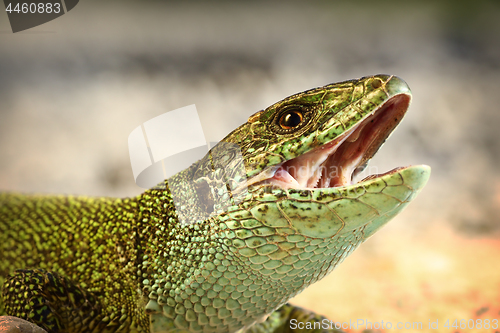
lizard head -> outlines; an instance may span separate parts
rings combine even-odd
[[[233,332],[265,319],[267,315],[311,284],[328,274],[365,240],[396,215],[414,198],[430,177],[430,168],[425,165],[396,168],[388,172],[369,176],[358,182],[353,180],[400,122],[410,105],[411,93],[406,83],[395,76],[378,75],[329,85],[291,96],[251,116],[247,122],[231,133],[199,162],[169,181],[170,193],[182,199],[177,212],[179,223],[169,226],[167,259],[167,273],[161,272],[167,282],[162,293],[179,299],[157,299],[165,317],[180,321],[172,324],[179,328],[198,327],[201,319],[210,330]],[[180,316],[177,310],[188,297],[201,300],[192,315]],[[183,225],[181,220],[195,216],[196,220]],[[203,211],[211,215],[204,219]],[[191,240],[187,247],[182,241]]]
[[[262,201],[279,201],[280,212],[293,228],[306,236],[325,238],[343,234],[363,226],[362,241],[370,236],[406,205],[426,183],[430,174],[430,167],[423,165],[396,168],[383,174],[369,175],[359,182],[354,181],[355,177],[362,172],[370,160],[401,121],[409,107],[411,100],[411,92],[407,84],[396,76],[378,75],[332,84],[293,95],[251,116],[246,123],[228,135],[223,141],[235,144],[241,151],[246,179],[240,186]],[[233,166],[228,173],[237,172],[238,168]]]

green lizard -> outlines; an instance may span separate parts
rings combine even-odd
[[[0,313],[26,319],[51,332],[234,332],[238,331],[267,332],[287,331],[290,318],[319,321],[323,318],[284,304],[307,287],[327,275],[363,242],[403,209],[425,185],[431,169],[423,165],[397,168],[384,174],[372,175],[357,183],[353,180],[400,122],[410,104],[411,93],[406,83],[395,76],[378,75],[329,85],[293,95],[253,115],[198,162],[137,197],[124,199],[30,195],[0,193],[0,282],[3,286]],[[175,208],[172,197],[180,198],[183,206]]]

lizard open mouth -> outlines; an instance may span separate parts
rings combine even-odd
[[[354,177],[363,171],[369,161],[400,122],[409,107],[410,95],[401,94],[392,97],[370,114],[367,115],[346,132],[332,141],[322,145],[302,155],[282,163],[274,168],[272,177],[263,180],[260,184],[270,184],[284,189],[293,188],[297,189],[302,188],[328,188],[344,186],[352,184]],[[363,179],[363,181],[395,172],[402,168],[396,168],[383,174],[371,175]]]

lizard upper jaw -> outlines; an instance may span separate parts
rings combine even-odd
[[[399,123],[408,109],[411,97],[405,94],[400,94],[389,99],[373,112],[362,119],[348,131],[330,142],[322,145],[302,155],[283,163],[276,169],[273,176],[263,182],[283,188],[326,188],[350,185],[354,176],[362,170]],[[370,178],[376,177],[381,175],[367,177]],[[398,170],[394,169],[388,173]]]

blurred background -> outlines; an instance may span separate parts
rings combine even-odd
[[[414,94],[412,106],[403,123],[369,164],[384,172],[401,165],[428,164],[433,170],[428,185],[409,208],[363,245],[332,274],[293,299],[293,303],[316,311],[336,321],[407,322],[423,322],[423,331],[448,332],[457,330],[444,327],[446,321],[500,319],[500,177],[498,167],[500,160],[500,1],[491,1],[251,1],[172,2],[164,1],[100,1],[84,0],[66,15],[36,28],[13,34],[5,12],[0,12],[0,191],[86,194],[96,196],[133,196],[143,192],[134,182],[128,154],[127,139],[130,131],[153,117],[190,104],[196,104],[207,141],[216,141],[247,120],[248,116],[289,95],[328,83],[380,73],[395,74],[407,81]],[[425,329],[438,319],[439,329]],[[362,332],[362,326],[349,332]],[[477,330],[458,329],[463,333]]]

